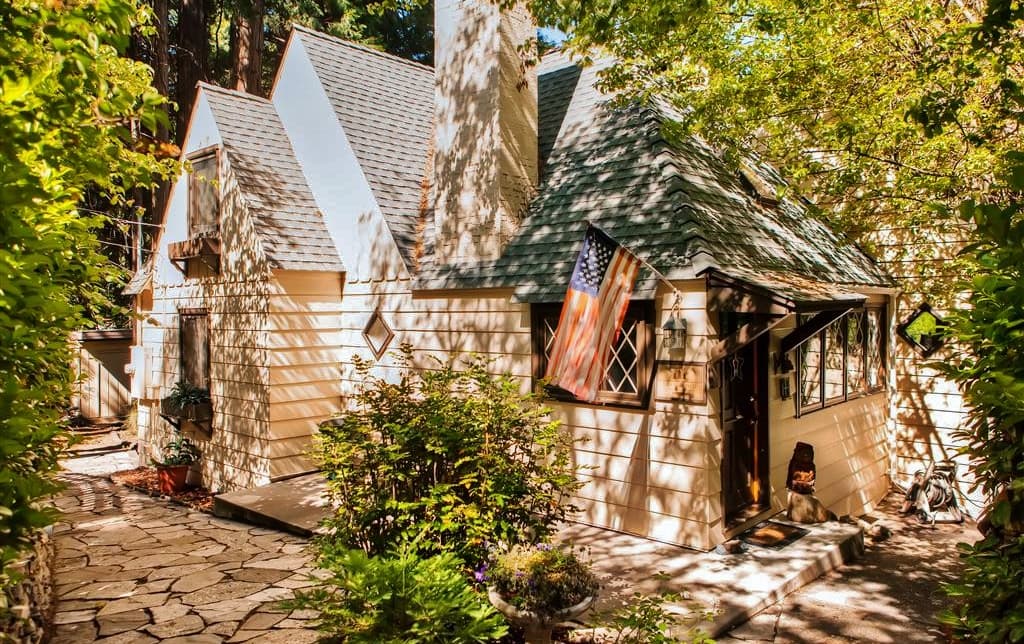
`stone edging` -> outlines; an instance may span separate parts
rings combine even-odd
[[[21,581],[4,590],[10,611],[8,615],[0,617],[0,638],[22,644],[38,644],[49,641],[55,606],[54,596],[53,573],[56,553],[50,527],[38,532],[27,555],[10,566],[10,571],[21,577]]]

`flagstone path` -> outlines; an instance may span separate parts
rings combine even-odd
[[[307,610],[288,611],[279,607],[280,600],[291,598],[296,590],[312,586],[311,577],[323,573],[312,568],[308,541],[288,534],[224,520],[134,492],[98,477],[69,472],[62,475],[68,486],[55,503],[65,514],[53,533],[57,548],[56,589],[58,600],[53,641],[68,644],[100,642],[104,644],[141,644],[160,641],[166,644],[209,644],[243,642],[303,644],[318,639],[309,621],[317,614]]]

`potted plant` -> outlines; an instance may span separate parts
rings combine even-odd
[[[488,599],[509,622],[523,628],[526,644],[547,644],[551,642],[552,630],[558,623],[574,618],[588,609],[597,597],[599,583],[591,570],[589,562],[581,560],[572,549],[543,543],[535,545],[519,545],[492,557],[490,561],[477,575],[478,579],[488,583]]]
[[[162,494],[173,494],[184,489],[188,472],[191,465],[199,460],[200,456],[199,450],[193,442],[179,433],[162,449],[162,461],[156,464],[158,476],[159,489]]]
[[[212,419],[212,406],[210,394],[207,389],[197,387],[185,381],[179,381],[172,389],[170,395],[161,400],[161,414],[178,418],[196,423],[201,423]]]

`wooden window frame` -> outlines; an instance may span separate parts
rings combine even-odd
[[[208,309],[202,308],[183,308],[178,311],[179,320],[178,325],[179,335],[178,339],[179,351],[179,379],[185,382],[186,376],[185,361],[186,349],[186,341],[184,329],[184,319],[189,318],[205,318],[206,325],[205,367],[205,377],[206,381],[204,389],[209,390],[212,383],[212,376],[211,349],[210,345],[212,328]],[[189,385],[200,386],[196,383],[188,382]]]
[[[812,336],[817,338],[820,343],[821,365],[818,375],[819,396],[821,400],[808,405],[804,405],[803,357],[801,351],[802,344],[793,349],[796,353],[795,387],[794,398],[797,417],[881,392],[885,389],[885,376],[888,372],[886,354],[888,337],[886,321],[886,307],[882,306],[868,306],[848,312]],[[841,321],[840,331],[843,345],[843,360],[842,364],[843,394],[829,399],[825,399],[825,360],[828,348],[827,335],[829,326]],[[864,385],[859,391],[851,392],[849,386],[849,318],[850,314],[864,314],[863,323],[866,329],[862,333],[863,339]],[[867,371],[870,335],[866,330],[869,311],[877,311],[879,322],[879,358],[882,376],[877,386],[869,388]]]
[[[546,391],[553,399],[569,403],[636,408],[645,408],[649,406],[655,361],[655,311],[654,302],[649,300],[630,301],[623,324],[637,319],[637,394],[615,392],[602,389],[598,393],[597,400],[593,402],[581,401],[562,389],[550,388]],[[534,381],[543,379],[547,365],[544,320],[558,319],[563,303],[543,303],[531,305],[531,331]]]
[[[188,172],[187,186],[188,192],[186,220],[187,224],[187,234],[189,239],[194,239],[200,237],[219,236],[221,229],[221,213],[222,209],[221,186],[221,151],[220,146],[215,145],[205,147],[187,155],[186,161],[193,163],[213,157],[215,167],[215,184],[217,211],[215,219],[216,225],[214,233],[205,232],[201,235],[197,234],[194,214],[198,209],[197,200],[198,192],[195,188],[197,180],[195,172]]]

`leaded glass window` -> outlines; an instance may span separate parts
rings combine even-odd
[[[610,350],[602,387],[599,393],[598,402],[629,404],[635,405],[643,402],[649,389],[650,370],[653,360],[653,335],[652,331],[653,307],[650,302],[633,302],[628,309],[616,342]],[[536,347],[535,376],[541,379],[545,372],[561,310],[561,304],[534,305],[533,310]],[[556,390],[551,392],[555,398],[572,397]]]
[[[885,378],[884,349],[884,309],[872,308],[864,311],[851,312],[836,320],[801,344],[796,350],[799,363],[798,410],[806,412],[879,390],[884,386]],[[798,326],[807,323],[813,316],[799,315]]]
[[[864,322],[865,316],[864,312],[854,312],[847,316],[846,389],[848,393],[856,393],[865,389],[865,345]]]

